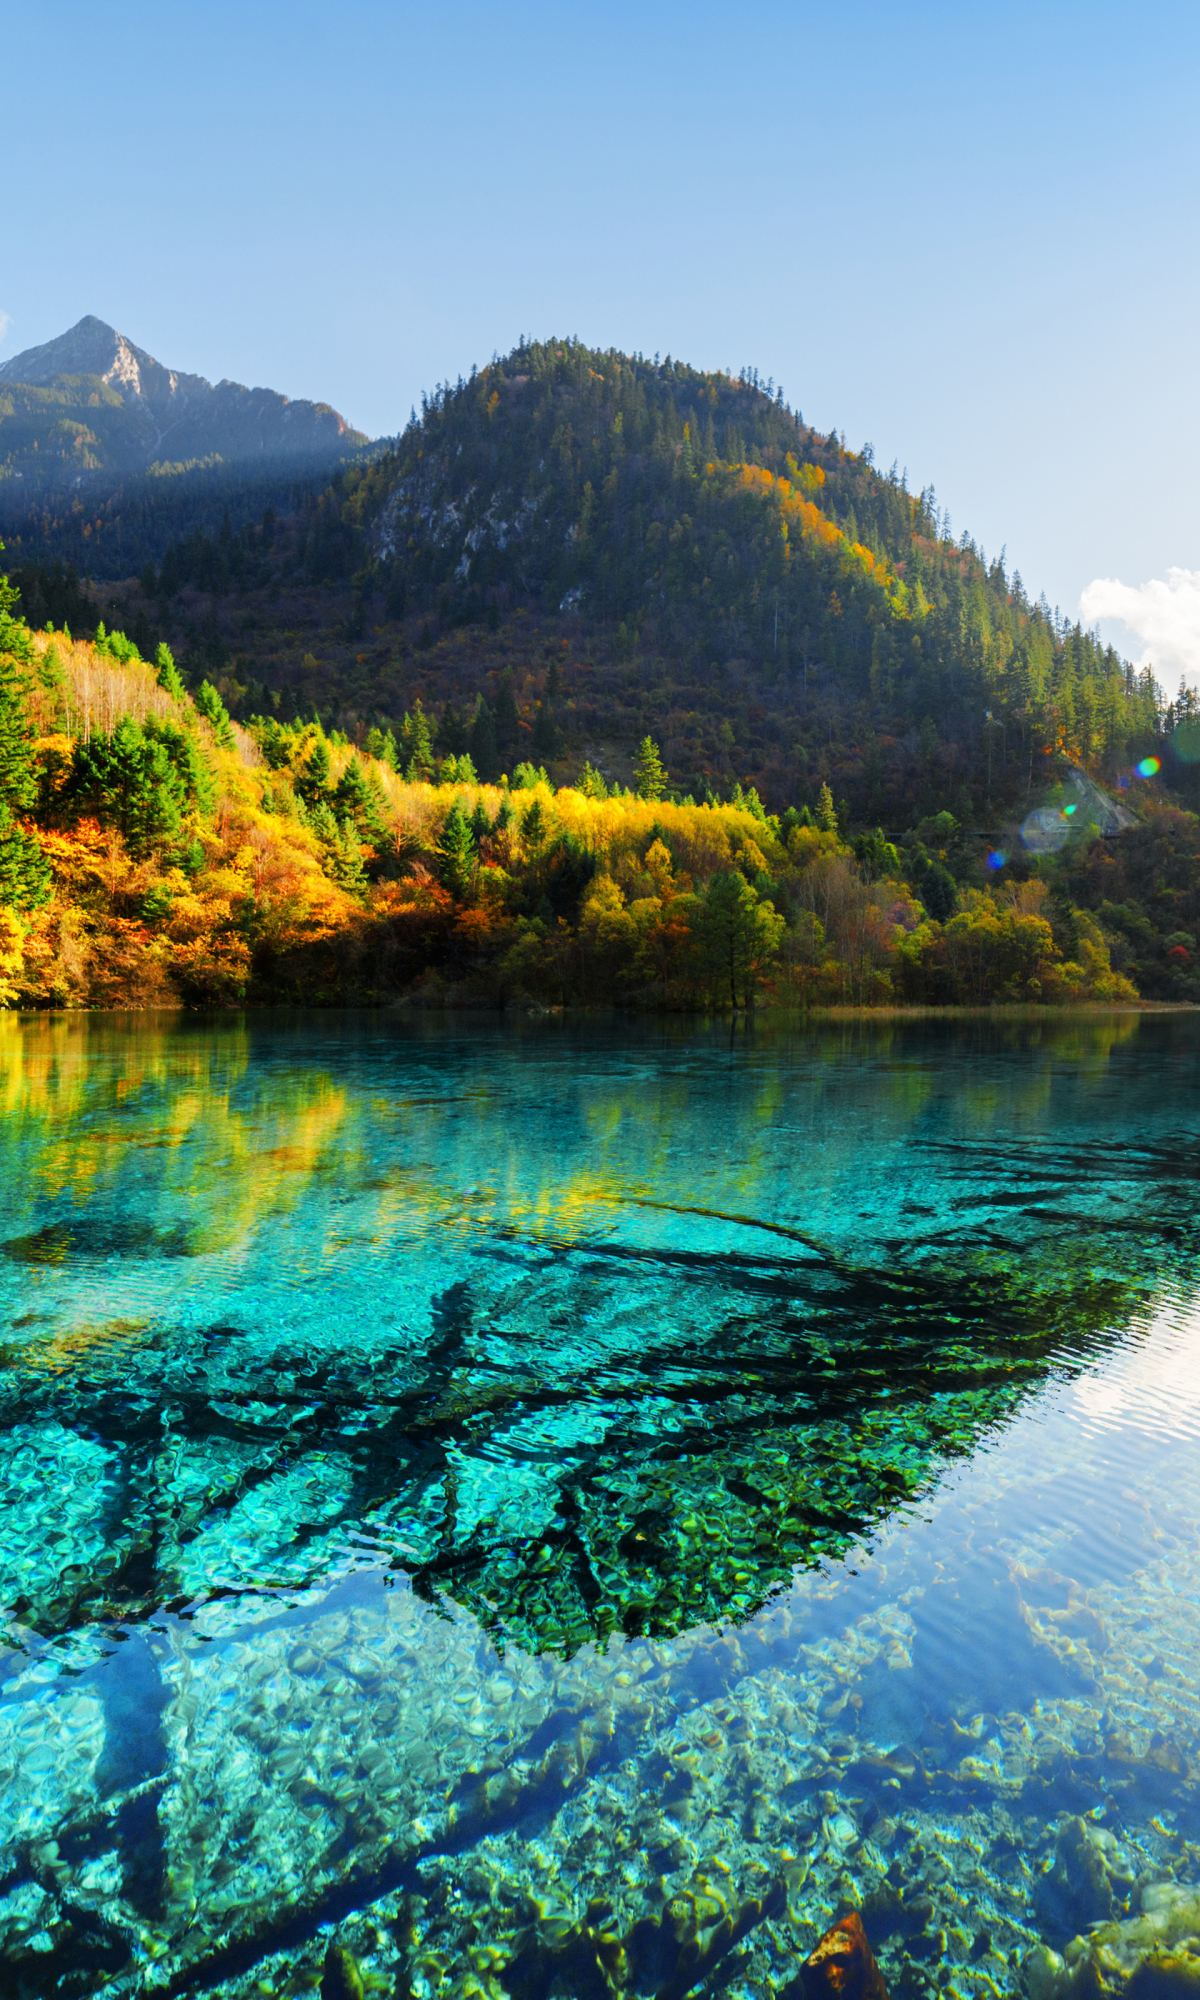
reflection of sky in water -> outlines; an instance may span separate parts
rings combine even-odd
[[[1142,1334],[1123,1350],[1109,1356],[1103,1372],[1086,1374],[1073,1384],[1072,1394],[1084,1423],[1090,1427],[1124,1426],[1152,1437],[1185,1441],[1200,1437],[1200,1310],[1194,1300],[1171,1291],[1148,1316]]]
[[[1005,1992],[1035,1938],[1059,1943],[1097,1915],[1054,1857],[1072,1814],[1098,1812],[1142,1876],[1191,1869],[1200,1511],[1192,1291],[1196,1031],[1189,1018],[836,1029],[810,1036],[401,1029],[386,1023],[30,1024],[6,1044],[0,1185],[4,1461],[0,1553],[13,1647],[0,1661],[0,1948],[31,1991],[91,1991],[103,1966],[131,1993],[157,1960],[185,1990],[248,1994],[309,1976],[336,1935],[383,1981],[419,1993],[684,1992],[689,1963],[736,1996],[783,1991],[841,1897],[872,1906],[889,1977]]]

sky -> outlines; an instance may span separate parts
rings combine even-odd
[[[0,229],[0,361],[96,313],[169,366],[327,401],[372,436],[399,431],[422,393],[531,334],[678,356],[704,368],[757,366],[813,424],[906,469],[992,557],[1002,546],[1031,593],[1100,628],[1169,685],[1200,678],[1200,401],[1193,390],[1199,306],[1200,8],[1129,1],[821,5],[612,0],[595,10],[534,0],[343,1],[209,0],[203,9],[165,0],[107,10],[73,0],[42,0],[5,16],[5,213]]]

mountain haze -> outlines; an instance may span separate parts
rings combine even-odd
[[[62,336],[18,354],[0,366],[0,480],[8,512],[17,480],[30,498],[61,488],[96,487],[134,473],[217,459],[228,465],[321,458],[332,464],[342,454],[367,442],[330,406],[224,380],[214,385],[201,376],[170,369],[102,320],[88,315]]]

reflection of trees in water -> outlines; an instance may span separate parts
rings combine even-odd
[[[56,1581],[15,1597],[18,1617],[48,1634],[101,1617],[135,1618],[204,1587],[238,1590],[319,1579],[351,1532],[367,1531],[431,1599],[444,1592],[531,1647],[571,1648],[614,1631],[661,1633],[753,1611],[795,1568],[837,1555],[1013,1407],[1056,1361],[1126,1323],[1146,1288],[1192,1254],[1194,1146],[1154,1138],[1115,1147],[1075,1112],[1136,1023],[1125,1019],[1034,1035],[1032,1059],[997,1075],[960,1058],[998,1046],[974,1029],[953,1042],[960,1068],[894,1063],[922,1038],[841,1027],[803,1044],[805,1060],[734,1064],[714,1047],[708,1074],[651,1055],[588,1065],[562,1046],[406,1040],[363,1067],[356,1037],[324,1036],[319,1066],[294,1042],[244,1024],[6,1022],[9,1185],[30,1189],[27,1222],[3,1247],[60,1316],[16,1329],[7,1350],[6,1424],[64,1426],[106,1453],[107,1554],[82,1565],[65,1548]],[[221,1325],[172,1325],[141,1285],[149,1264],[233,1248],[243,1290]],[[258,1308],[252,1251],[275,1268],[328,1255],[326,1322],[275,1336]],[[860,1250],[847,1255],[778,1216],[805,1211],[805,1172],[818,1150],[827,1212],[839,1193],[876,1204]],[[103,1321],[71,1319],[71,1281],[101,1260],[127,1272],[141,1308]],[[426,1326],[385,1331],[388,1275],[432,1243]],[[381,1273],[376,1317],[339,1295],[339,1271],[361,1280],[365,1263]],[[1023,1120],[1024,1144],[988,1140]],[[462,1282],[435,1277],[461,1254]],[[695,1197],[720,1184],[719,1211]],[[878,1147],[863,1151],[864,1114]]]

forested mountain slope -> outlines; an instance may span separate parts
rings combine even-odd
[[[187,694],[165,643],[150,666],[128,637],[99,630],[90,642],[53,628],[34,633],[12,614],[13,593],[0,578],[0,1005],[122,1007],[344,1001],[741,1009],[762,998],[788,1007],[835,1003],[1134,1000],[1135,989],[1110,956],[1125,935],[1070,899],[1057,855],[973,884],[974,858],[949,812],[916,829],[902,850],[875,834],[844,840],[827,785],[816,808],[771,815],[753,791],[724,804],[673,800],[653,741],[639,746],[634,791],[611,790],[593,768],[574,786],[556,786],[527,762],[501,783],[481,783],[468,753],[436,756],[425,711],[416,706],[399,732],[374,732],[361,749],[315,722],[234,724],[209,681]],[[1161,961],[1174,993],[1190,995],[1195,977],[1189,951]],[[1197,837],[1196,819],[1175,813],[1169,838]],[[1067,861],[1083,864],[1094,843],[1081,827]],[[1155,868],[1153,826],[1138,865]]]
[[[320,718],[360,744],[422,703],[438,751],[473,755],[479,777],[493,780],[530,757],[563,783],[590,766],[608,781],[630,782],[635,744],[652,734],[679,795],[725,798],[753,786],[772,810],[815,805],[827,784],[846,828],[878,825],[895,836],[942,809],[1003,847],[1016,824],[1074,764],[1107,782],[1153,752],[1170,780],[1191,781],[1167,740],[1193,698],[1167,708],[1154,680],[1029,598],[1020,578],[951,529],[934,496],[806,426],[769,385],[564,342],[528,343],[433,397],[395,443],[321,487],[302,483],[254,508],[247,490],[217,525],[220,482],[207,493],[203,520],[179,508],[174,525],[152,495],[99,510],[88,546],[53,525],[10,545],[30,616],[52,616],[64,590],[32,559],[57,549],[113,578],[124,547],[139,556],[140,578],[103,594],[145,650],[167,637],[192,680],[211,678],[235,717]]]

